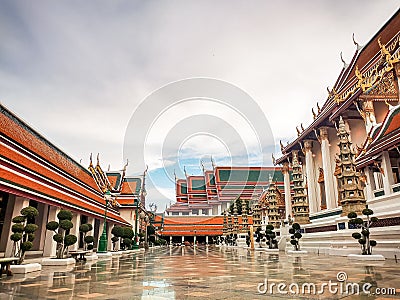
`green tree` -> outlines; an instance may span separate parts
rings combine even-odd
[[[18,264],[22,263],[25,257],[26,252],[32,248],[35,236],[35,232],[39,227],[35,224],[31,224],[27,222],[34,220],[39,214],[38,210],[33,207],[29,206],[24,208],[20,211],[21,215],[13,218],[12,221],[13,224],[11,229],[13,233],[11,234],[10,238],[13,242],[13,248],[12,252],[14,257],[19,257]]]
[[[94,239],[93,236],[86,235],[93,229],[93,226],[90,224],[83,224],[79,227],[79,231],[82,232],[83,236],[84,246],[84,250],[92,250],[93,248]]]
[[[68,231],[74,227],[73,223],[71,222],[73,215],[71,211],[67,210],[61,209],[57,216],[59,222],[55,221],[51,221],[46,224],[46,229],[54,232],[53,240],[57,243],[56,258],[60,259],[64,258],[68,251],[68,247],[76,243],[77,241],[77,237],[71,234],[67,234]]]
[[[370,239],[370,228],[373,223],[378,221],[378,218],[374,217],[370,217],[373,213],[372,209],[365,208],[362,212],[363,215],[366,216],[366,221],[359,217],[357,215],[355,212],[351,212],[348,214],[349,222],[353,227],[361,229],[361,233],[355,232],[352,235],[353,238],[358,240],[359,244],[360,244],[361,248],[362,255],[372,255],[372,247],[378,245],[376,241]]]
[[[294,250],[296,251],[300,251],[300,248],[299,241],[302,237],[301,230],[301,226],[297,223],[293,223],[292,226],[293,227],[289,229],[289,233],[291,234],[291,239],[290,243],[294,246]]]

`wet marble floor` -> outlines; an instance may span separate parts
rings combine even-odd
[[[376,264],[357,263],[340,257],[310,255],[294,256],[287,255],[280,251],[280,255],[242,249],[223,248],[199,246],[195,249],[187,247],[168,247],[139,252],[118,258],[77,265],[68,270],[54,267],[43,267],[43,271],[26,275],[17,275],[10,277],[3,276],[0,280],[0,299],[268,299],[272,298],[283,299],[400,299],[400,264],[392,260]],[[366,289],[371,292],[390,293],[394,291],[398,295],[345,295],[344,283],[357,284],[361,289],[367,284]],[[330,293],[327,283],[332,282]],[[279,293],[278,284],[282,285]],[[349,286],[349,293],[353,292]]]

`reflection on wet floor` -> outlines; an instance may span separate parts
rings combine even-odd
[[[302,299],[328,299],[384,299],[391,298],[400,299],[400,265],[391,260],[367,267],[364,263],[351,261],[340,257],[308,255],[296,256],[285,255],[282,251],[279,255],[258,251],[251,251],[244,249],[231,249],[202,246],[196,249],[185,247],[169,247],[140,252],[93,263],[79,264],[69,269],[50,267],[46,267],[40,272],[10,277],[3,276],[0,282],[0,299],[201,299],[265,299],[269,298]],[[282,294],[275,291],[273,295],[259,292],[258,285],[267,279],[269,285],[283,283],[296,283],[300,285],[304,283],[312,283],[319,286],[329,281],[337,281],[338,272],[345,272],[349,282],[362,284],[368,282],[374,287],[395,288],[398,296],[360,296],[333,295],[326,290],[321,295],[298,295]]]

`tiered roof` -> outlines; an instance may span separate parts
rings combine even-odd
[[[4,106],[0,104],[0,159],[1,163],[0,178],[0,189],[7,192],[34,200],[83,212],[96,216],[104,215],[105,202],[102,191],[97,184],[90,172],[38,133]],[[107,216],[111,220],[123,224],[128,224],[124,219],[120,217],[118,211],[111,208]]]

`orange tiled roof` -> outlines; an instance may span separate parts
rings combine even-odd
[[[94,189],[98,190],[98,188],[90,173],[51,143],[32,129],[31,127],[17,117],[2,105],[0,105],[0,132],[11,139],[24,147],[30,151],[38,155],[43,159],[49,162],[80,181]]]

